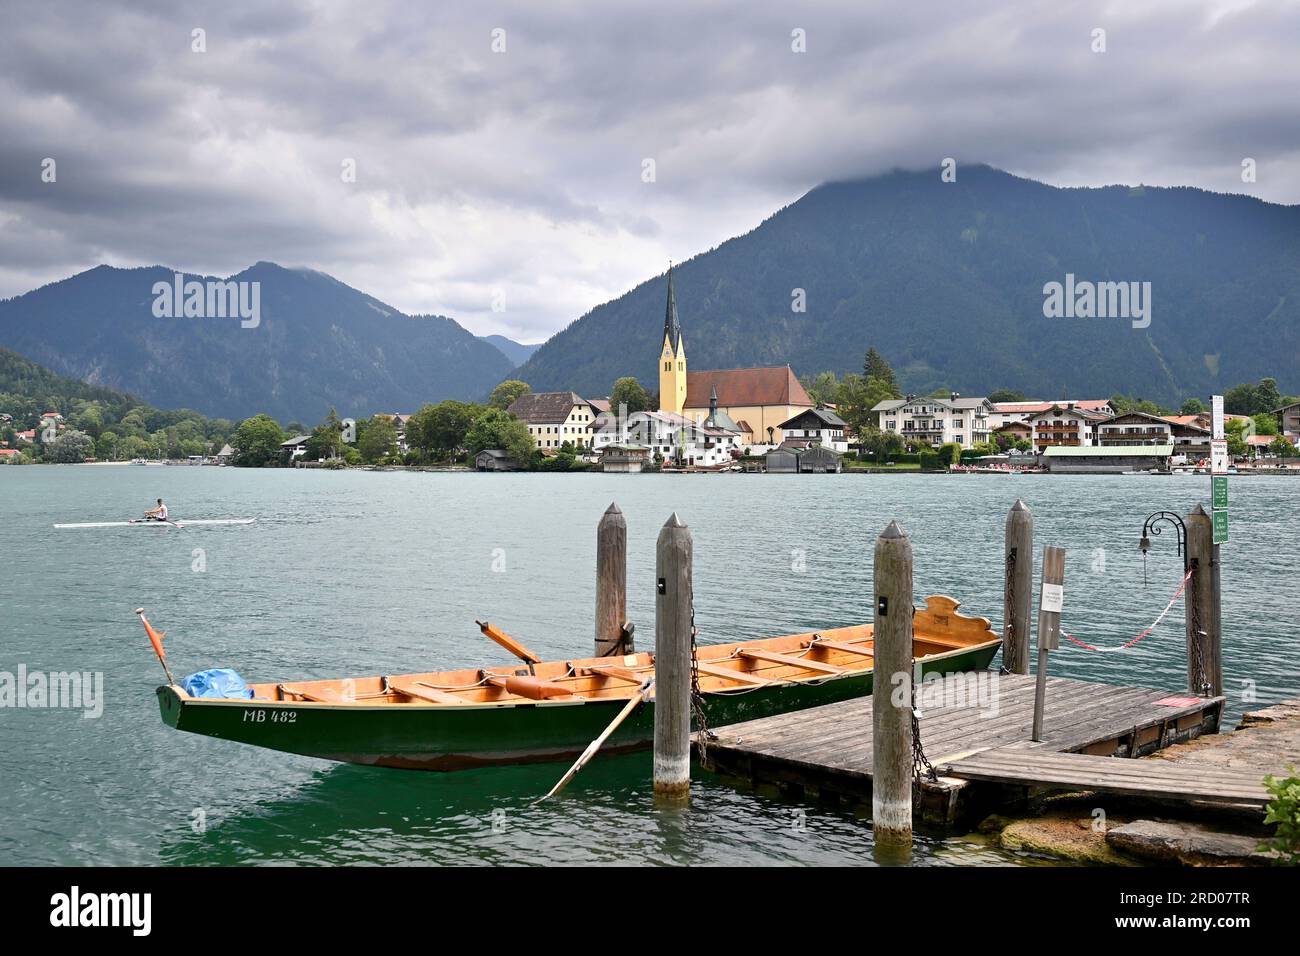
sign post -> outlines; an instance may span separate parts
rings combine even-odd
[[[1212,553],[1211,570],[1212,633],[1208,635],[1216,685],[1214,693],[1221,693],[1222,656],[1221,544],[1229,542],[1228,474],[1231,461],[1227,447],[1224,424],[1224,400],[1222,395],[1212,395],[1211,478]]]
[[[1065,549],[1045,545],[1043,554],[1038,623],[1038,655],[1035,698],[1032,729],[1032,740],[1036,742],[1041,740],[1048,662],[1048,652],[1059,647],[1060,620],[1063,607],[1063,585],[1065,561]]]

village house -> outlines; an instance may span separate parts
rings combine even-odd
[[[831,410],[820,406],[802,412],[794,417],[781,424],[780,429],[784,442],[802,439],[844,454],[849,450],[846,438],[846,422]]]
[[[993,406],[985,397],[963,398],[958,392],[951,392],[947,398],[910,395],[903,399],[890,399],[879,403],[871,409],[878,416],[878,427],[883,431],[900,435],[910,446],[939,446],[946,443],[957,443],[963,448],[970,448],[979,443],[988,442],[991,438],[990,414]]]
[[[1115,412],[1107,399],[1087,400],[1077,400],[1061,399],[1056,401],[1025,400],[1025,401],[993,403],[992,411],[989,415],[992,429],[998,430],[1011,423],[1029,423],[1032,418],[1057,406],[1076,408],[1106,416],[1113,416]]]
[[[1271,413],[1278,421],[1280,433],[1295,442],[1300,439],[1300,402],[1296,402],[1271,411]]]
[[[1067,405],[1053,405],[1031,417],[1032,436],[1031,440],[1035,451],[1041,452],[1050,447],[1058,446],[1073,447],[1090,447],[1096,444],[1096,428],[1099,423],[1107,420],[1109,416],[1101,412]]]
[[[715,468],[732,462],[741,450],[741,434],[720,411],[716,410],[702,421],[672,412],[648,411],[633,413],[620,420],[616,414],[606,413],[600,416],[593,438],[593,449],[603,455],[611,448],[645,447],[649,457],[680,467]]]
[[[292,464],[307,454],[307,443],[311,440],[312,435],[299,435],[280,443],[281,452],[284,457],[285,463]]]
[[[1175,424],[1162,417],[1140,412],[1132,412],[1110,418],[1097,426],[1097,442],[1101,447],[1151,445],[1173,447]]]
[[[570,391],[527,393],[519,397],[509,407],[510,413],[525,423],[534,442],[535,447],[544,451],[559,449],[567,442],[577,451],[591,448],[600,410],[595,404]]]

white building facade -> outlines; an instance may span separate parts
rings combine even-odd
[[[963,398],[957,393],[951,393],[947,399],[930,396],[912,396],[880,402],[871,410],[878,415],[879,429],[897,434],[913,446],[939,446],[946,443],[957,443],[963,448],[971,448],[976,444],[990,441],[992,428],[991,418],[992,404],[984,397]]]

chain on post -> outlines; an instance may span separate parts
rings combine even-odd
[[[693,721],[698,732],[700,760],[701,764],[707,763],[707,747],[709,739],[717,739],[708,726],[703,694],[700,689],[697,644],[696,640],[698,632],[695,622],[695,612],[692,581],[689,588],[691,655],[691,706]]]
[[[912,679],[911,684],[912,755],[913,761],[914,777],[919,783],[925,776],[932,782],[937,782],[938,778],[936,772],[926,756],[923,749],[920,730],[920,715],[916,705],[916,680]],[[914,657],[912,663],[912,673],[914,678],[916,671],[916,662]]]
[[[1191,569],[1192,578],[1185,597],[1190,611],[1192,633],[1190,637],[1193,667],[1192,684],[1194,688],[1199,688],[1202,696],[1208,696],[1211,688],[1208,678],[1203,657],[1202,638],[1204,634],[1200,619],[1198,601],[1196,600],[1197,578],[1201,570],[1199,565]]]
[[[1006,555],[1004,575],[1004,590],[1006,597],[1005,604],[1006,612],[1010,615],[1017,606],[1015,599],[1015,580],[1016,548],[1011,548]],[[1006,620],[1003,627],[1012,640],[1004,640],[1004,649],[1002,662],[1000,666],[1000,674],[1008,675],[1013,672],[1008,668],[1006,658],[1006,648],[1017,646],[1017,636],[1013,633],[1014,625],[1014,620]]]
[[[932,782],[938,782],[937,774],[924,752],[920,729],[920,714],[916,704],[917,684],[917,668],[916,659],[913,653],[911,660],[911,670],[909,677],[911,696],[912,750],[914,778],[919,783],[925,775]],[[917,607],[913,603],[912,616],[914,621]]]

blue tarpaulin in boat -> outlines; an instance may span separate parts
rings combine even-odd
[[[182,687],[190,696],[202,698],[247,699],[253,698],[253,693],[234,669],[216,668],[198,672],[185,678],[180,682]]]

